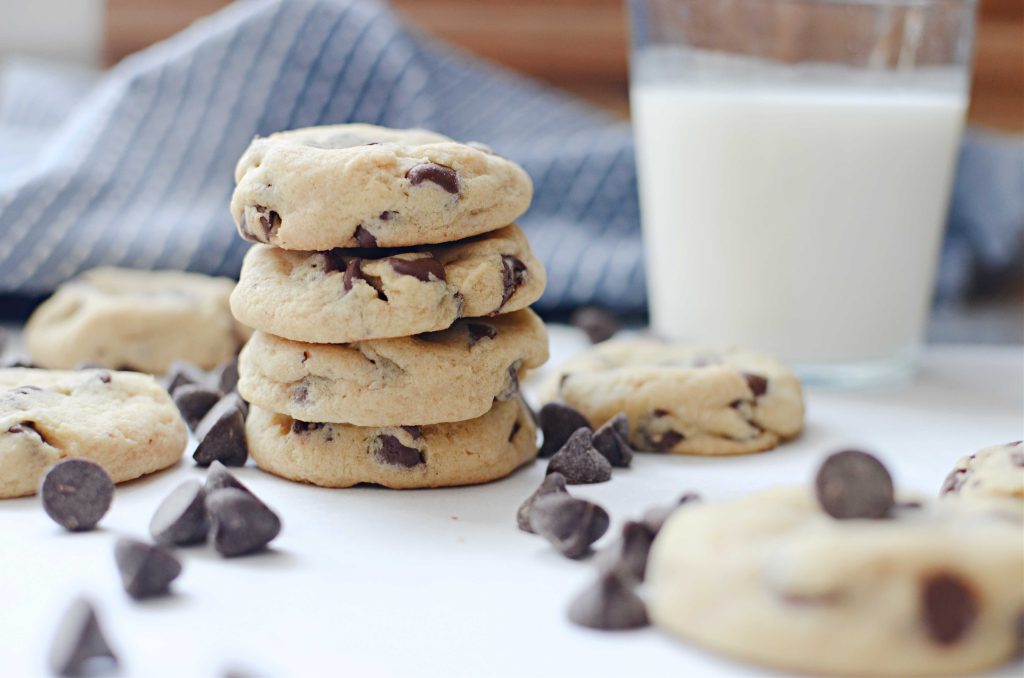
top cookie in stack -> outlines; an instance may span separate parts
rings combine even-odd
[[[533,188],[521,167],[478,144],[463,144],[424,130],[394,130],[367,125],[339,125],[286,132],[255,140],[238,163],[232,212],[242,236],[258,243],[248,253],[230,305],[237,319],[258,330],[240,357],[239,392],[254,405],[247,426],[251,453],[262,468],[286,477],[334,487],[369,482],[395,487],[444,486],[488,481],[507,474],[536,455],[534,424],[517,397],[519,374],[547,360],[547,338],[542,322],[527,307],[542,294],[547,276],[514,219],[528,208]]]

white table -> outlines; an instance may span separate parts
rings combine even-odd
[[[568,600],[593,577],[592,565],[561,559],[543,540],[515,529],[515,509],[544,476],[542,461],[501,482],[474,488],[398,492],[369,488],[327,490],[289,483],[248,467],[237,475],[281,514],[285,526],[271,553],[226,561],[202,547],[179,551],[186,568],[170,598],[134,603],[121,590],[111,554],[116,535],[143,535],[155,506],[178,482],[203,475],[188,459],[173,470],[120,487],[99,532],[66,535],[45,516],[35,498],[0,501],[0,675],[21,676],[43,673],[46,650],[57,618],[73,595],[86,592],[96,603],[108,636],[121,658],[122,676],[210,676],[235,668],[262,675],[429,676],[661,676],[766,675],[763,669],[733,662],[681,643],[653,629],[618,633],[595,632],[571,626],[564,617]],[[600,502],[613,516],[612,534],[623,520],[691,489],[710,499],[733,497],[773,484],[807,482],[822,454],[850,444],[875,451],[885,459],[900,486],[934,494],[948,469],[962,455],[988,445],[1024,437],[1024,351],[1020,348],[949,347],[929,348],[916,383],[904,389],[871,393],[809,392],[807,430],[799,440],[766,454],[720,460],[639,454],[631,470],[618,470],[610,483],[572,488],[573,493]],[[554,363],[584,344],[579,334],[552,327]],[[993,675],[1021,675],[1020,662]]]

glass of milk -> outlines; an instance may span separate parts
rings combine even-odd
[[[808,383],[840,385],[874,384],[908,378],[924,331],[967,101],[976,4],[973,0],[627,0],[632,22],[631,103],[635,131],[651,320],[655,332],[673,339],[744,346],[772,353],[792,365]]]

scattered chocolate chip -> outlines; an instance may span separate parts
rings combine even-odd
[[[517,524],[520,530],[532,533],[534,529],[530,528],[530,516],[535,502],[542,497],[558,494],[568,496],[565,477],[560,473],[555,472],[547,475],[537,489],[522,503],[517,512]]]
[[[492,315],[498,313],[506,304],[511,298],[517,289],[525,282],[528,271],[526,265],[519,259],[510,255],[502,255],[501,259],[502,263],[502,280],[503,288],[501,301],[497,308]]]
[[[612,566],[621,573],[637,581],[644,581],[649,551],[657,532],[644,522],[628,521],[623,526],[620,539],[615,542],[611,548]]]
[[[228,470],[225,465],[218,461],[214,461],[208,468],[204,488],[207,495],[218,489],[230,488],[239,490],[247,493],[255,498],[255,495]]]
[[[595,449],[592,443],[592,432],[588,429],[578,429],[551,459],[547,469],[547,473],[559,472],[564,475],[568,484],[586,484],[604,482],[611,478],[612,467],[609,461],[599,452]]]
[[[248,451],[245,433],[245,418],[241,398],[233,392],[223,398],[209,410],[196,427],[194,432],[198,442],[193,458],[199,466],[208,466],[213,462],[218,460],[227,465],[238,466],[244,465],[248,457]]]
[[[209,525],[204,503],[206,494],[202,485],[197,480],[189,480],[176,487],[161,503],[150,521],[149,532],[158,544],[181,546],[200,543],[206,539]]]
[[[415,440],[419,440],[423,438],[423,434],[421,428],[418,426],[408,425],[404,425],[400,427],[407,433]]]
[[[629,422],[624,413],[619,413],[594,432],[592,439],[593,446],[610,462],[613,467],[625,468],[630,466],[633,456],[633,451],[629,444]]]
[[[601,507],[591,502],[574,498],[565,493],[554,492],[536,498],[528,512],[529,524],[532,531],[547,540],[564,556],[574,559],[579,559],[588,554],[591,546],[608,530],[610,520],[607,512]]]
[[[72,458],[61,461],[49,469],[43,478],[39,492],[44,509],[53,520],[69,531],[85,531],[93,529],[110,508],[114,492],[114,484],[109,474],[99,465],[86,459]]]
[[[118,662],[105,637],[92,604],[84,598],[77,598],[71,604],[62,617],[55,637],[50,647],[48,661],[51,672],[60,676],[77,676],[96,673],[86,669],[95,668],[96,660],[107,659],[106,673],[112,673]]]
[[[178,577],[182,570],[181,562],[166,549],[129,538],[119,538],[115,545],[115,560],[120,573],[123,587],[130,596],[136,599],[141,599],[167,593],[171,582]]]
[[[405,446],[396,436],[388,434],[380,434],[372,445],[375,457],[380,464],[410,468],[424,463],[424,458],[420,450]]]
[[[204,502],[210,519],[209,541],[220,554],[226,557],[240,556],[254,552],[263,548],[280,533],[281,523],[277,515],[264,504],[248,492],[230,487],[209,491]]]
[[[969,630],[977,614],[978,608],[976,597],[964,581],[955,575],[941,572],[923,581],[921,593],[921,611],[928,634],[934,641],[942,645],[949,645],[957,641]]]
[[[570,605],[568,612],[570,621],[584,627],[602,630],[618,630],[644,627],[649,623],[644,603],[621,574],[614,571],[607,571],[599,574],[597,581],[578,595]]]
[[[183,384],[174,390],[173,399],[180,412],[190,429],[194,430],[202,419],[223,396],[220,391],[198,384]]]
[[[398,212],[394,211],[385,211],[381,212],[378,218],[382,221],[390,221],[393,217],[398,215]]]
[[[825,512],[836,519],[854,519],[859,518],[880,519],[888,516],[894,505],[894,490],[891,476],[883,464],[872,455],[856,450],[845,450],[832,455],[825,459],[817,474],[815,484],[818,501]]]
[[[589,421],[577,410],[563,403],[553,402],[544,405],[538,415],[539,424],[543,433],[543,443],[539,453],[540,457],[549,457],[555,454],[568,440],[571,435],[580,428],[591,428]]]
[[[439,281],[446,281],[445,269],[441,262],[431,256],[411,260],[392,257],[387,260],[395,272],[401,275],[407,275],[424,282],[430,282],[432,278]]]
[[[237,358],[226,362],[219,366],[213,373],[213,377],[222,393],[229,393],[235,390],[239,379]]]
[[[758,397],[766,393],[768,385],[768,380],[764,377],[756,374],[748,373],[743,373],[743,376],[752,392],[755,397]]]
[[[681,506],[687,503],[700,501],[700,496],[692,492],[688,492],[683,495],[673,504],[664,505],[652,507],[645,512],[642,521],[655,535],[659,532],[669,517]]]
[[[584,331],[592,344],[596,344],[608,340],[618,332],[621,327],[620,321],[617,315],[610,311],[599,307],[591,306],[584,306],[573,312],[570,318],[571,324]]]
[[[357,225],[354,233],[354,237],[360,247],[365,248],[377,248],[377,240],[373,234],[371,233],[361,225]]]
[[[178,387],[187,384],[207,384],[207,377],[206,373],[191,363],[179,360],[172,363],[167,372],[164,379],[164,385],[169,394],[173,394]]]
[[[429,162],[414,166],[407,172],[406,176],[414,187],[426,181],[436,184],[448,193],[453,194],[459,193],[459,180],[456,171],[449,167]]]
[[[471,322],[466,324],[469,337],[469,347],[473,346],[483,339],[493,339],[497,336],[497,332],[496,328],[488,324],[476,322]]]

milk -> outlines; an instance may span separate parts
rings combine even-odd
[[[646,77],[636,64],[631,92],[653,329],[666,337],[759,348],[798,366],[867,363],[908,355],[922,338],[966,103],[962,82],[939,75],[921,87],[877,87],[853,78],[848,83],[774,81]]]

